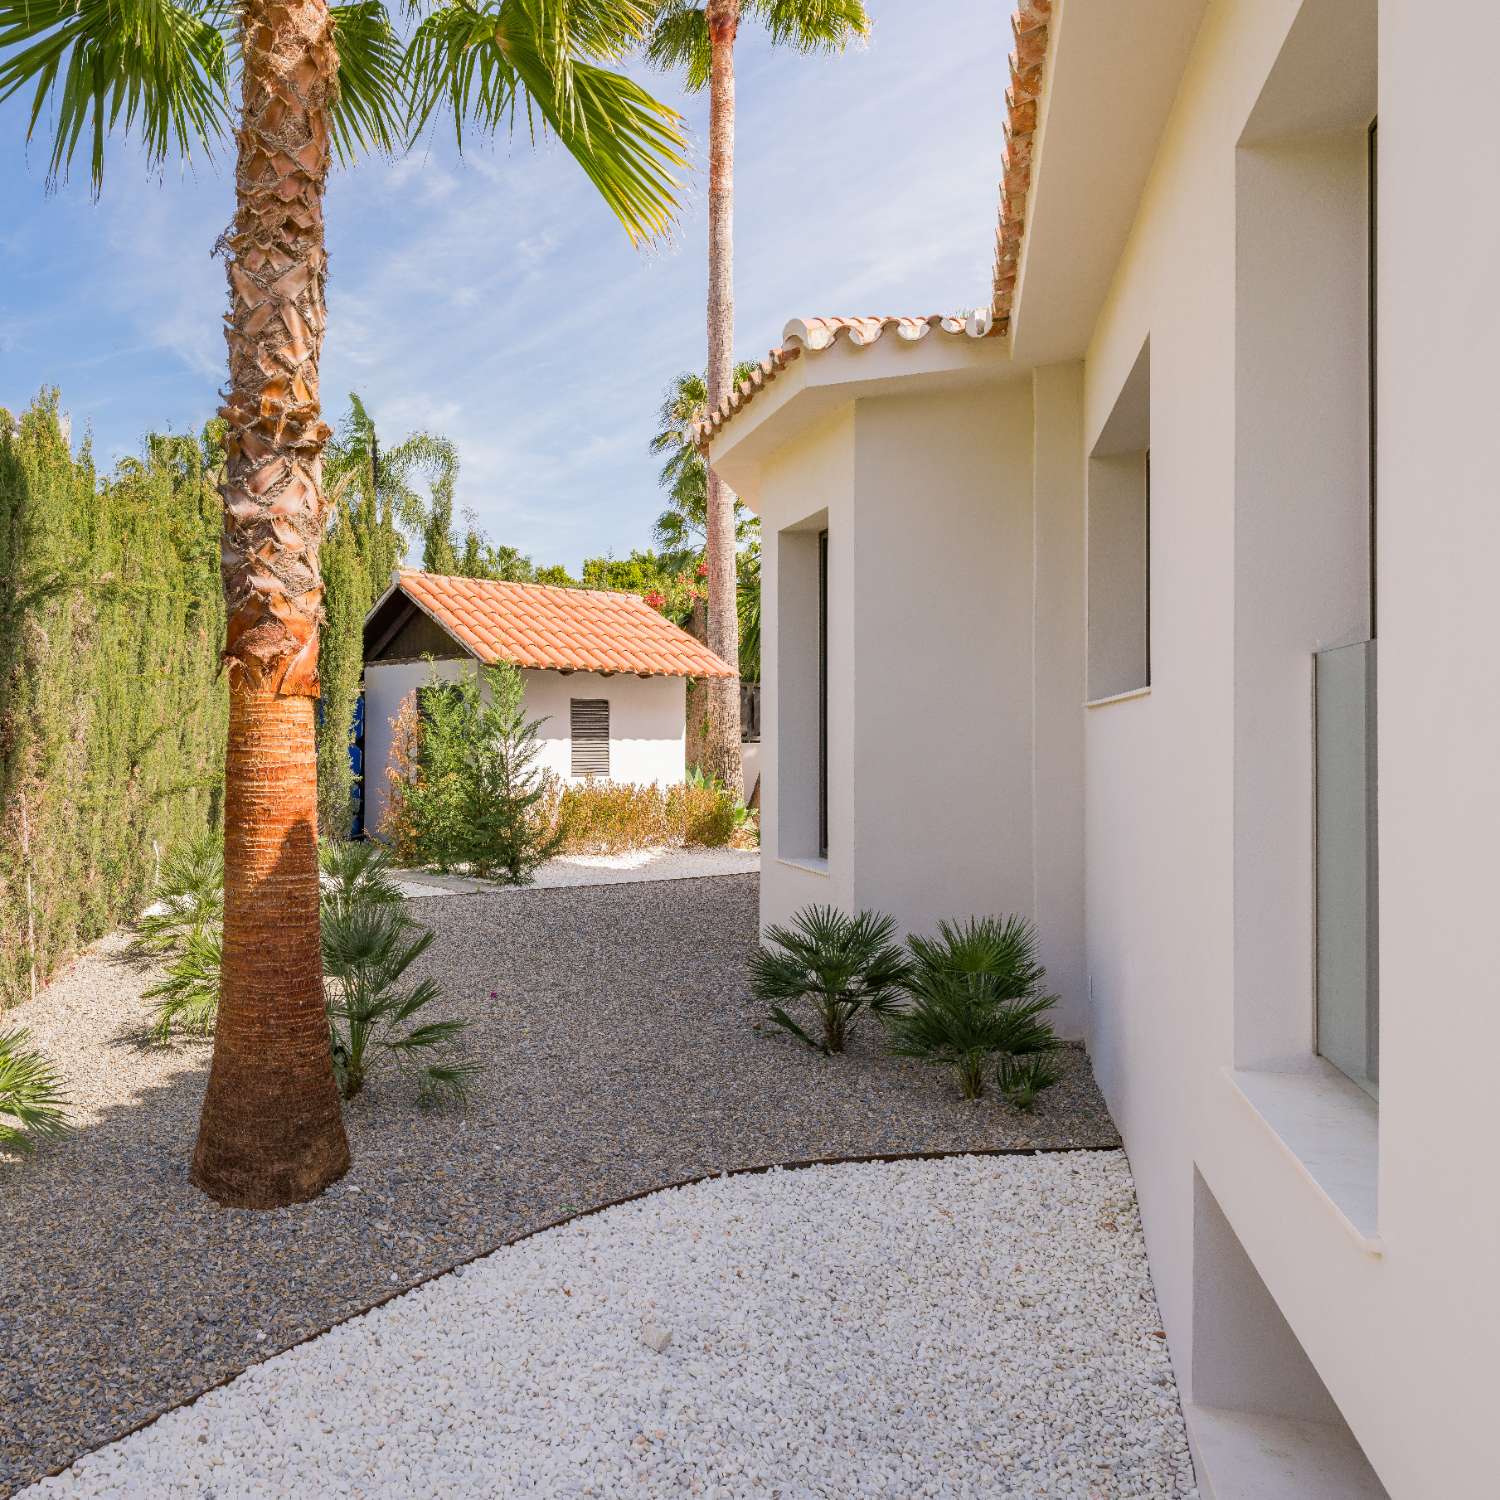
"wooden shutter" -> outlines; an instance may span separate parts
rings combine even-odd
[[[610,738],[609,699],[572,699],[571,704],[571,773],[576,778],[610,777]]]

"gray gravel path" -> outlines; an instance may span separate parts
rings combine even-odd
[[[125,961],[118,941],[101,945],[9,1019],[27,1025],[63,1070],[78,1106],[78,1132],[24,1164],[0,1164],[0,1495],[387,1295],[576,1210],[721,1168],[830,1156],[1028,1146],[1115,1147],[1118,1138],[1080,1052],[1067,1053],[1067,1075],[1028,1118],[995,1101],[958,1102],[937,1071],[883,1057],[867,1032],[844,1058],[828,1061],[754,1029],[760,1009],[749,999],[744,961],[755,935],[755,876],[422,899],[412,910],[437,933],[425,963],[446,987],[449,1010],[474,1017],[467,1047],[486,1068],[466,1113],[422,1113],[399,1077],[378,1075],[346,1115],[356,1165],[345,1180],[314,1204],[264,1214],[222,1209],[195,1192],[185,1176],[209,1057],[200,1043],[157,1051],[136,1045],[148,976]]]

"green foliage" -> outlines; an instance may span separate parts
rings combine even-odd
[[[29,1152],[37,1139],[62,1134],[66,1129],[66,1100],[60,1075],[44,1056],[31,1046],[29,1033],[23,1028],[0,1031],[0,1151]]]
[[[537,866],[557,851],[561,837],[548,826],[543,805],[548,783],[536,762],[541,747],[537,735],[542,721],[526,719],[522,674],[510,664],[500,663],[446,684],[435,676],[421,698],[423,716],[415,777],[401,789],[401,812],[415,858],[445,870],[461,864],[480,877],[497,877],[513,884],[529,883]]]
[[[136,946],[141,952],[157,954],[179,951],[190,932],[222,922],[224,869],[222,834],[209,830],[169,853],[152,891],[152,903],[136,923]]]
[[[320,846],[321,889],[320,920],[327,1009],[336,1079],[346,1100],[360,1092],[372,1067],[384,1057],[417,1076],[424,1103],[443,1097],[462,1099],[473,1066],[429,1058],[456,1039],[468,1023],[462,1020],[420,1022],[416,1014],[441,995],[435,980],[403,985],[405,974],[431,943],[433,935],[406,916],[401,893],[392,879],[390,855],[377,844],[328,840]],[[161,890],[171,890],[181,908],[193,901],[205,917],[199,925],[160,929],[157,950],[170,954],[163,980],[145,992],[156,1003],[151,1030],[153,1040],[165,1044],[174,1033],[208,1035],[215,1027],[220,996],[222,957],[222,863],[216,901],[203,893],[213,867],[202,844],[179,852],[165,865]]]
[[[222,926],[216,922],[185,930],[176,942],[163,980],[144,991],[144,998],[155,1002],[150,1035],[156,1043],[165,1044],[176,1030],[198,1035],[210,1035],[215,1028],[220,995],[220,979],[222,963]]]
[[[739,554],[737,560],[737,606],[739,625],[739,671],[742,682],[760,682],[761,624],[761,556],[759,539],[755,537]]]
[[[1014,915],[1004,918],[971,918],[962,923],[947,920],[939,921],[937,940],[914,935],[907,939],[918,973],[984,974],[996,982],[1003,999],[1025,999],[1039,995],[1045,972],[1038,958],[1038,940],[1034,926],[1024,917]]]
[[[321,907],[325,916],[330,912],[370,905],[395,905],[404,899],[392,877],[390,856],[379,844],[369,841],[324,840],[320,847]]]
[[[1058,1083],[1061,1074],[1052,1057],[1046,1051],[1025,1055],[1001,1054],[997,1066],[997,1083],[1005,1097],[1015,1108],[1025,1113],[1032,1113],[1038,1093]]]
[[[654,535],[663,551],[673,562],[701,556],[707,540],[707,466],[697,443],[695,424],[703,419],[707,405],[707,378],[699,372],[682,372],[668,385],[658,412],[658,428],[649,445],[651,453],[665,456],[658,481],[668,496],[668,505],[655,522]],[[737,544],[747,541],[758,529],[758,522],[736,497],[734,510]],[[754,361],[738,361],[732,374],[736,384],[747,380],[757,367]]]
[[[889,1013],[907,974],[907,959],[893,939],[896,925],[891,917],[866,911],[852,917],[831,907],[811,906],[798,912],[789,926],[776,925],[767,930],[766,943],[750,959],[752,986],[757,997],[772,1004],[770,1019],[810,1047],[828,1054],[843,1052],[851,1024],[865,1008],[880,1016]],[[818,1037],[809,1034],[786,1010],[787,1003],[810,1004]]]
[[[407,533],[425,536],[440,529],[446,537],[459,465],[457,451],[448,439],[421,431],[384,447],[374,420],[357,393],[349,394],[349,409],[325,451],[324,476],[330,514],[320,558],[325,588],[325,617],[320,640],[321,696],[318,731],[319,822],[324,834],[342,838],[349,827],[353,775],[349,761],[350,731],[363,668],[363,622],[370,608],[385,590],[407,550]],[[431,496],[430,503],[423,498],[423,485]]]
[[[1057,1042],[1043,1014],[1054,1002],[1052,995],[1015,1000],[1003,980],[982,971],[929,970],[916,965],[906,985],[913,1002],[911,1008],[893,1012],[887,1019],[890,1049],[894,1054],[952,1068],[961,1096],[970,1100],[983,1094],[985,1076],[994,1058],[1005,1060],[1052,1050]]]
[[[440,988],[430,977],[404,985],[406,973],[431,944],[434,934],[412,922],[397,903],[379,900],[324,905],[322,937],[324,969],[331,980],[328,1009],[335,1076],[344,1099],[353,1099],[363,1088],[371,1069],[383,1058],[417,1075],[423,1102],[445,1097],[463,1101],[468,1080],[478,1070],[475,1065],[425,1060],[452,1043],[469,1024],[461,1019],[419,1022],[418,1013],[440,997]]]
[[[623,58],[642,40],[651,21],[656,0],[437,0],[418,23],[409,46],[407,75],[415,136],[439,113],[451,118],[461,147],[466,124],[487,133],[511,130],[519,113],[531,133],[551,132],[571,154],[635,242],[662,237],[671,228],[680,184],[675,173],[687,163],[679,117],[629,78],[595,64]]]
[[[200,152],[207,158],[232,141],[237,93],[233,81],[240,57],[241,8],[213,0],[0,0],[0,101],[29,88],[28,141],[42,121],[52,137],[48,182],[65,178],[81,141],[88,141],[91,181],[96,194],[102,186],[105,140],[113,130],[137,134],[150,168]],[[374,0],[332,6],[340,76],[332,108],[333,147],[346,162],[365,150],[390,151],[401,139],[406,110],[402,48],[383,7]]]
[[[1045,972],[1039,961],[1036,931],[1026,918],[1012,916],[939,922],[939,938],[908,937],[912,963],[903,987],[912,1001],[909,1008],[893,1011],[887,1022],[891,1052],[952,1068],[962,1098],[980,1098],[990,1066],[996,1065],[1000,1088],[1021,1107],[1030,1108],[1037,1091],[1055,1080],[1055,1071],[1041,1058],[1055,1049],[1057,1040],[1045,1015],[1057,998],[1043,991]]]
[[[161,848],[174,848],[218,824],[227,708],[218,659],[224,631],[219,562],[220,507],[204,445],[188,436],[150,435],[141,457],[122,461],[110,477],[97,476],[86,445],[76,458],[61,433],[56,393],[45,393],[18,420],[0,410],[0,1007],[15,1002],[82,947],[140,910]]]

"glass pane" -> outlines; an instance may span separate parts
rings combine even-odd
[[[1373,1096],[1378,1093],[1378,972],[1375,701],[1375,643],[1371,641],[1318,653],[1315,658],[1316,757],[1317,1034],[1319,1052]]]

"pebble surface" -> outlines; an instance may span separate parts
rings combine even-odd
[[[345,1113],[355,1164],[347,1177],[314,1203],[263,1214],[219,1208],[186,1179],[209,1060],[208,1045],[140,1046],[151,973],[129,963],[118,938],[96,947],[6,1021],[28,1026],[67,1078],[77,1130],[26,1160],[0,1160],[0,1496],[395,1292],[578,1211],[722,1169],[836,1156],[1023,1146],[1117,1147],[1119,1140],[1080,1051],[1064,1052],[1065,1078],[1025,1117],[995,1099],[963,1104],[940,1071],[882,1055],[874,1029],[858,1032],[847,1056],[826,1060],[762,1028],[745,969],[756,931],[757,877],[731,876],[420,899],[411,909],[436,935],[421,967],[444,986],[443,1013],[472,1018],[464,1046],[483,1068],[466,1111],[423,1112],[398,1074],[379,1074]]]
[[[24,1492],[27,1497],[495,1496],[820,1497],[1122,1500],[1196,1495],[1178,1399],[1154,1301],[1127,1162],[1120,1152],[834,1166],[721,1178],[623,1204],[504,1249],[253,1368],[233,1382]]]

